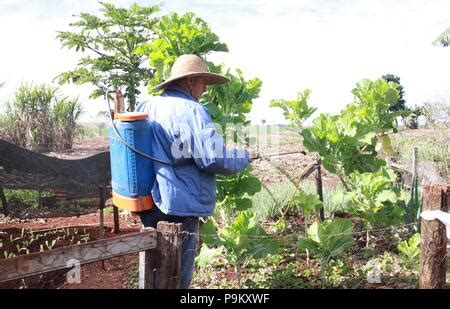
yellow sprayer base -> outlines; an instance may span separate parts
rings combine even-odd
[[[151,195],[138,197],[139,198],[133,198],[127,197],[117,194],[113,192],[112,191],[113,203],[116,207],[134,212],[138,212],[146,210],[153,209],[154,205],[153,199]]]

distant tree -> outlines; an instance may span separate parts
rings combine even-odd
[[[441,100],[437,100],[435,101],[429,101],[424,103],[420,108],[421,115],[425,116],[426,122],[426,127],[429,128],[435,127],[440,124],[443,125],[448,125],[450,122],[450,105],[447,101]]]
[[[448,27],[445,31],[440,34],[433,43],[435,45],[440,45],[444,47],[446,47],[450,46],[450,27]]]
[[[124,95],[128,100],[129,106],[128,110],[133,111],[136,103],[136,96],[141,92],[137,89],[142,83],[147,84],[153,77],[153,72],[150,68],[141,66],[148,58],[144,55],[135,54],[136,47],[155,38],[154,28],[158,21],[154,14],[160,10],[158,5],[146,7],[133,4],[129,9],[116,7],[112,4],[100,2],[102,8],[100,17],[86,13],[82,13],[78,16],[79,20],[71,24],[76,30],[72,32],[68,31],[61,31],[57,36],[60,40],[63,47],[83,52],[85,56],[81,58],[77,66],[74,70],[62,73],[56,77],[61,84],[71,82],[77,84],[91,83],[98,88],[90,95],[94,98],[104,94],[105,89],[116,91],[124,87],[125,91]]]
[[[418,107],[417,105],[412,108],[409,109],[409,114],[404,118],[403,119],[405,128],[410,129],[417,129],[419,128],[418,117],[423,115],[423,112],[421,107]]]
[[[396,104],[390,107],[389,110],[391,112],[401,111],[406,110],[405,102],[406,104],[406,102],[403,97],[404,95],[404,89],[402,85],[400,83],[400,78],[397,76],[392,74],[388,74],[382,76],[383,79],[389,82],[394,82],[398,84],[398,87],[396,88],[399,93],[399,98]]]

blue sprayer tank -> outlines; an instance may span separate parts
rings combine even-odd
[[[137,212],[150,209],[154,207],[151,191],[155,178],[153,167],[153,161],[140,155],[125,145],[111,125],[109,132],[112,185],[113,202],[115,206],[135,212]],[[148,120],[148,114],[139,112],[124,113],[117,114],[114,121],[117,130],[124,140],[131,146],[141,152],[148,155],[152,156],[152,149],[150,129],[150,124]]]

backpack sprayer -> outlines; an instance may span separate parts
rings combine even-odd
[[[120,113],[123,100],[119,91],[114,112],[114,120],[111,115],[111,111],[109,99],[109,91],[105,91],[111,125],[109,129],[109,137],[112,184],[112,194],[114,206],[134,212],[136,212],[152,209],[154,204],[151,192],[155,179],[153,165],[153,161],[168,165],[174,165],[174,164],[160,160],[151,156],[152,150],[151,129],[147,113],[139,112],[134,112]]]

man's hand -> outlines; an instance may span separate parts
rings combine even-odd
[[[248,151],[249,155],[249,158],[250,162],[260,159],[261,159],[261,157],[258,151]]]

